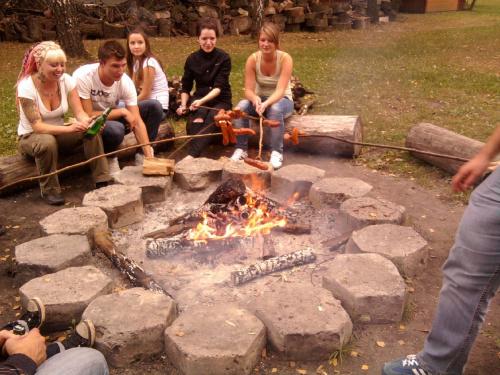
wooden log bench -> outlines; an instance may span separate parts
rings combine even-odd
[[[304,116],[293,115],[286,119],[285,124],[285,132],[291,132],[294,127],[298,127],[301,130],[305,131],[307,135],[328,135],[337,137],[356,142],[363,142],[362,122],[359,116],[308,115]],[[295,147],[290,141],[284,143],[285,150],[294,150],[312,154],[321,154],[350,157],[359,156],[361,149],[361,145],[357,145],[326,137],[300,137],[300,143]],[[260,130],[259,123],[257,120],[250,120],[250,127],[256,131],[256,135],[249,137],[249,144],[254,147],[258,147]],[[269,128],[264,127],[263,146],[270,147],[270,141]]]
[[[0,187],[6,186],[19,180],[39,176],[33,158],[18,154],[8,155],[0,158]],[[82,146],[73,154],[66,154],[59,158],[57,170],[59,169],[82,162],[86,160],[84,155]],[[167,139],[175,137],[173,128],[169,121],[165,120],[160,125],[157,140]],[[38,185],[38,181],[36,180],[14,185],[6,189],[0,190],[0,195],[4,195],[13,192]],[[119,149],[129,147],[137,144],[134,133],[130,133],[125,136],[124,141],[120,144]],[[135,154],[135,149],[129,150],[118,153],[118,157],[121,161],[133,158]],[[164,151],[170,148],[173,143],[168,142],[154,145],[155,152],[159,152]],[[89,166],[85,165],[66,172],[70,174],[78,173],[84,171],[88,171]]]
[[[408,148],[467,159],[474,157],[485,144],[481,142],[429,123],[419,123],[410,130],[407,136],[405,144]],[[450,159],[427,155],[416,152],[411,152],[412,156],[425,161],[432,165],[437,166],[454,175],[465,162]]]

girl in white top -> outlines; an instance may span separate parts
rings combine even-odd
[[[161,61],[152,53],[150,44],[147,36],[143,30],[139,28],[134,30],[128,35],[127,42],[127,64],[129,74],[132,78],[137,91],[139,92],[138,101],[149,99],[155,99],[161,102],[165,115],[168,109],[169,99],[169,89],[167,79]]]
[[[290,80],[293,68],[293,61],[290,55],[279,50],[279,28],[274,24],[266,24],[259,30],[258,43],[259,51],[253,54],[247,59],[245,67],[245,95],[246,99],[239,102],[238,107],[247,114],[253,116],[264,116],[268,119],[280,120],[281,127],[269,128],[271,138],[271,147],[272,151],[270,161],[275,169],[281,168],[283,160],[283,150],[284,120],[292,114],[294,108],[290,84]],[[231,159],[235,161],[242,160],[248,156],[248,135],[237,136],[236,149]],[[242,118],[235,121],[233,125],[237,128],[249,127],[249,118]]]
[[[83,133],[88,127],[92,120],[83,109],[78,95],[75,82],[72,77],[65,73],[66,69],[66,55],[59,45],[53,42],[48,41],[39,43],[33,47],[25,54],[21,71],[17,84],[16,97],[20,118],[18,129],[18,152],[34,157],[39,174],[47,174],[56,171],[59,151],[73,152],[78,145],[84,144],[84,151],[87,158],[103,154],[102,140],[99,134],[92,140],[84,140]],[[57,175],[40,179],[41,196],[47,203],[55,205],[64,203]],[[107,162],[103,157],[91,163],[92,176],[98,188],[110,180],[108,172]],[[64,116],[68,110],[70,106],[76,120],[70,126],[64,126]]]

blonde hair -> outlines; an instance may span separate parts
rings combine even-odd
[[[279,29],[277,25],[273,23],[266,23],[260,28],[258,36],[259,36],[259,40],[262,33],[263,33],[267,34],[270,38],[272,42],[276,43],[276,49],[279,49],[280,43],[279,35],[280,33]]]
[[[67,60],[66,56],[60,45],[52,41],[44,41],[35,45],[29,50],[28,50],[24,56],[20,74],[19,74],[17,82],[18,83],[23,79],[38,71],[37,65],[45,61],[50,63],[55,62],[66,62]]]
[[[18,86],[20,81],[30,76],[38,71],[37,63],[40,64],[45,61],[49,63],[58,62],[66,62],[67,60],[66,56],[60,45],[52,41],[45,41],[37,44],[32,47],[25,53],[20,73],[17,80],[16,87]],[[19,102],[16,88],[16,103],[19,111]]]

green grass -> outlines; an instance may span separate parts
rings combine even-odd
[[[408,131],[419,122],[429,122],[484,142],[500,122],[498,106],[500,99],[500,3],[496,0],[478,0],[473,12],[451,12],[421,15],[399,14],[398,21],[365,30],[355,30],[347,32],[311,33],[286,33],[282,35],[282,49],[290,53],[294,60],[294,73],[306,87],[316,93],[313,97],[318,105],[332,103],[312,109],[311,114],[361,115],[365,142],[403,146]],[[22,55],[29,45],[16,43],[0,43],[0,68],[3,73],[0,77],[0,130],[3,136],[0,142],[0,155],[16,152],[15,136],[18,119],[14,96],[14,87]],[[413,158],[404,152],[364,148],[361,162],[375,168],[388,170],[397,173],[410,173],[425,185],[431,185],[434,178],[450,178],[446,174]],[[247,57],[256,50],[256,43],[247,36],[226,36],[218,40],[218,45],[232,56],[233,71],[230,78],[234,104],[243,98],[244,66]],[[182,75],[184,62],[187,56],[198,48],[195,38],[152,38],[153,49],[162,60],[169,76]],[[99,41],[85,41],[86,49],[95,57]],[[82,64],[89,61],[73,60],[68,63],[69,73]]]

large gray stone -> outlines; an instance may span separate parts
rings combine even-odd
[[[69,235],[78,234],[86,235],[91,245],[94,243],[94,232],[108,231],[108,218],[105,212],[101,209],[97,207],[79,207],[77,208],[68,208],[62,209],[48,216],[44,219],[40,221],[41,232],[43,235],[60,234],[67,234]]]
[[[325,174],[324,170],[307,165],[300,164],[296,164],[283,167],[277,171],[273,172],[271,178],[271,191],[278,196],[285,199],[288,199],[293,197],[295,193],[299,192],[299,197],[305,197],[309,196],[310,189],[313,184],[321,180]]]
[[[15,246],[15,252],[16,260],[18,264],[19,275],[23,283],[33,278],[41,276],[50,273],[54,273],[70,267],[78,267],[91,264],[92,262],[90,245],[86,236],[80,235],[73,235],[56,234],[45,237],[43,237]]]
[[[400,274],[411,278],[421,273],[425,270],[428,259],[428,248],[427,243],[416,231],[409,227],[390,224],[375,225],[368,226],[353,233],[345,248],[346,253],[376,253],[382,255],[393,262],[397,268]]]
[[[171,362],[185,375],[227,375],[232,374],[237,375],[250,374],[260,359],[262,350],[266,342],[266,330],[264,324],[256,317],[247,311],[228,304],[213,306],[195,306],[182,313],[165,332],[165,346],[167,355]]]
[[[335,228],[338,232],[342,233],[358,229],[370,225],[390,223],[391,224],[403,224],[405,209],[404,207],[384,199],[367,197],[349,199],[342,203],[339,209],[339,213],[335,221]]]
[[[271,184],[271,174],[274,169],[270,163],[266,163],[270,169],[266,170],[262,170],[240,161],[236,162],[232,161],[225,164],[222,176],[222,181],[225,181],[230,178],[238,178],[244,181],[245,185],[255,190],[265,190],[269,188]]]
[[[349,314],[353,322],[367,324],[389,324],[401,321],[406,299],[406,291],[405,284],[397,269],[391,261],[378,254],[341,254],[323,265],[327,267],[327,271],[323,278],[323,287],[330,291],[334,297],[341,301],[342,305]]]
[[[367,194],[372,190],[372,186],[359,179],[353,178],[326,178],[313,184],[311,188],[309,198],[313,206],[317,209],[321,209],[327,206],[337,209],[342,203],[348,199],[361,197]]]
[[[83,312],[92,300],[102,295],[112,293],[113,281],[94,266],[85,266],[83,267],[72,267],[52,274],[48,274],[32,280],[25,284],[19,289],[23,305],[27,305],[28,300],[34,297],[40,297],[45,306],[47,316],[43,328],[46,332],[65,330],[72,325],[72,320],[80,321]]]
[[[220,180],[222,176],[223,164],[215,160],[204,158],[196,158],[194,159],[181,161],[175,164],[174,171],[174,180],[182,189],[190,191],[201,190],[206,188],[211,185],[212,182]]]
[[[114,184],[100,189],[96,189],[86,194],[85,194],[82,205],[88,207],[99,207],[107,214],[110,228],[119,228],[136,223],[142,220],[144,213],[141,188],[136,186],[127,186],[118,184]]]
[[[142,195],[143,203],[147,204],[165,201],[168,194],[171,188],[172,182],[172,176],[145,176],[142,174],[143,166],[129,166],[122,169],[119,175],[115,179],[115,183],[122,184],[128,186],[136,186],[142,188]]]
[[[306,361],[323,360],[331,355],[334,351],[342,348],[349,340],[353,326],[348,314],[341,305],[340,301],[336,300],[327,289],[313,287],[309,284],[303,283],[284,283],[273,285],[270,290],[253,299],[248,308],[267,326],[268,340],[272,347],[289,359]]]
[[[141,288],[134,288],[113,294],[102,296],[93,300],[85,310],[82,319],[91,319],[95,325],[97,338],[95,348],[103,353],[108,363],[114,367],[126,367],[132,362],[146,356],[160,353],[164,351],[164,329],[173,322],[177,315],[177,303],[166,295]]]

